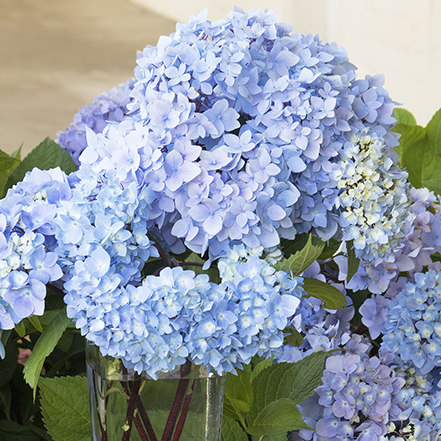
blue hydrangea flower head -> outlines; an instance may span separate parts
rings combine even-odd
[[[68,152],[72,157],[77,166],[79,165],[79,157],[87,145],[86,132],[86,127],[97,133],[101,133],[109,122],[119,123],[126,118],[128,112],[127,105],[130,101],[130,94],[135,80],[131,79],[125,83],[121,83],[118,88],[113,88],[107,92],[96,96],[93,103],[82,106],[75,115],[73,120],[65,132],[61,131],[58,132],[56,142]]]
[[[6,196],[0,203],[0,329],[11,329],[23,319],[34,315],[42,315],[44,311],[46,292],[46,284],[60,279],[62,275],[58,254],[54,252],[54,231],[52,227],[52,222],[58,215],[57,210],[63,201],[69,200],[72,195],[70,185],[66,176],[60,169],[56,168],[48,171],[41,171],[37,169],[27,173],[24,179],[7,192]]]

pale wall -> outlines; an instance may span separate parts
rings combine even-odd
[[[319,34],[323,41],[335,41],[347,50],[351,61],[359,67],[358,75],[384,73],[386,78],[385,86],[394,100],[398,101],[415,115],[419,124],[425,125],[436,110],[441,107],[441,89],[439,82],[441,67],[441,0],[435,0],[236,0],[208,1],[200,0],[130,0],[179,22],[188,22],[189,15],[196,15],[208,6],[208,19],[213,20],[223,18],[236,4],[246,10],[259,7],[272,9],[279,17],[279,21],[294,23],[295,30],[304,33]]]

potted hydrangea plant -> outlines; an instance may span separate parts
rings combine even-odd
[[[18,153],[3,157],[5,198],[0,201],[0,316],[2,368],[14,400],[16,347],[33,349],[23,369],[24,380],[35,390],[39,384],[45,430],[35,412],[24,419],[17,401],[14,417],[3,408],[5,433],[24,433],[37,439],[67,440],[66,428],[57,423],[57,403],[89,397],[93,440],[219,440],[352,439],[373,441],[408,436],[420,440],[435,440],[440,433],[441,410],[438,378],[441,364],[438,240],[439,208],[437,170],[439,160],[429,147],[437,133],[438,115],[424,130],[405,112],[395,113],[381,75],[358,79],[344,49],[310,35],[292,34],[290,25],[279,23],[272,11],[235,9],[223,20],[208,22],[205,12],[176,27],[176,32],[138,54],[133,78],[82,108],[67,131],[58,133],[58,145],[48,139],[20,163]],[[89,392],[84,390],[84,370],[72,358],[86,339]],[[89,438],[88,431],[68,424],[70,436]],[[415,133],[424,157],[415,157]],[[38,168],[41,151],[50,160]],[[420,164],[430,156],[434,157],[429,167]]]

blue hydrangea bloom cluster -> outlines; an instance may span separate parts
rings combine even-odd
[[[316,431],[300,430],[298,434],[298,439],[324,441],[329,439],[342,440],[373,441],[385,440],[391,427],[389,422],[399,418],[402,412],[401,397],[400,392],[405,384],[405,380],[399,371],[395,370],[393,366],[389,366],[393,357],[389,354],[371,357],[367,354],[371,347],[356,335],[345,344],[345,351],[340,355],[332,355],[327,359],[322,379],[322,385],[317,388],[315,394],[302,403],[301,408],[305,422]]]
[[[237,8],[224,19],[210,24],[202,13],[187,25],[178,24],[176,32],[168,37],[161,37],[156,47],[148,46],[138,58],[130,110],[148,129],[148,141],[163,148],[165,169],[173,174],[165,183],[164,191],[173,200],[180,217],[173,226],[172,234],[182,239],[187,247],[199,253],[209,252],[212,259],[228,251],[231,242],[240,241],[251,247],[270,248],[279,245],[280,237],[291,239],[298,233],[313,231],[325,239],[340,234],[341,226],[342,190],[331,173],[335,165],[347,162],[342,153],[358,143],[354,139],[366,135],[382,140],[386,153],[398,142],[391,130],[393,123],[393,103],[384,89],[381,75],[358,80],[344,50],[333,44],[324,44],[311,35],[289,34],[291,26],[276,23],[276,17],[271,11],[253,10],[246,13]],[[399,236],[401,214],[395,222],[390,215],[403,212],[400,205],[392,213],[391,204],[402,203],[405,189],[401,184],[388,188],[381,204],[371,209],[374,223]],[[393,160],[385,158],[371,165],[388,173],[394,183],[400,182],[400,172],[393,178]],[[365,246],[367,254],[376,257],[385,253],[386,244],[378,251],[369,239],[366,244],[357,241],[359,251]],[[358,236],[366,236],[366,222],[353,225],[348,237],[356,237],[355,227],[363,231]]]
[[[57,138],[56,142],[68,152],[72,157],[77,166],[80,164],[79,157],[87,145],[86,132],[86,127],[97,133],[101,133],[109,122],[118,123],[125,119],[128,113],[127,106],[131,99],[130,94],[134,83],[134,79],[130,79],[125,83],[121,83],[118,88],[113,88],[109,91],[96,96],[92,104],[83,105],[75,115],[72,122],[65,132],[61,131],[57,132]]]
[[[441,435],[441,393],[439,381],[440,375],[439,368],[435,368],[433,372],[424,376],[420,375],[416,369],[402,364],[401,369],[404,373],[404,377],[406,381],[405,385],[401,390],[398,398],[402,404],[403,410],[400,415],[400,419],[394,422],[390,428],[391,436],[388,437],[395,440],[399,437],[413,440],[424,441],[429,441],[438,439]]]
[[[178,189],[187,183],[185,164],[172,170],[168,166],[166,153],[149,139],[147,126],[128,118],[118,125],[108,125],[101,135],[88,130],[88,146],[81,155],[81,166],[72,181],[72,197],[62,203],[52,224],[65,280],[64,287],[68,314],[88,340],[99,346],[102,353],[122,359],[126,366],[155,377],[158,372],[166,372],[189,360],[218,372],[231,371],[249,361],[256,354],[270,356],[280,352],[283,344],[283,330],[295,312],[302,294],[300,281],[289,278],[287,272],[276,272],[266,261],[259,258],[263,248],[252,251],[252,255],[243,247],[235,247],[218,263],[221,279],[221,285],[211,284],[206,275],[195,276],[194,272],[177,268],[164,268],[159,274],[143,277],[142,270],[148,258],[159,256],[151,238],[175,251],[182,249],[166,228],[177,217],[172,197],[163,190],[167,186]],[[187,155],[187,171],[197,168]]]
[[[289,279],[287,272],[276,272],[255,250],[252,255],[243,247],[233,248],[228,256],[219,261],[221,281],[219,285],[210,282],[207,274],[196,275],[193,271],[185,270],[181,267],[165,268],[157,276],[151,275],[145,277],[139,286],[129,284],[119,288],[116,296],[107,295],[106,303],[93,292],[82,290],[69,290],[71,283],[66,283],[68,310],[88,340],[99,346],[102,354],[121,358],[126,366],[138,372],[144,371],[155,379],[159,372],[168,372],[188,360],[220,373],[231,372],[249,362],[254,355],[270,357],[281,352],[284,338],[283,330],[295,312],[302,292],[301,279]]]
[[[441,273],[430,270],[426,273],[417,273],[414,277],[414,282],[408,281],[401,291],[394,298],[390,300],[384,326],[386,331],[383,338],[382,347],[397,355],[408,364],[412,364],[418,368],[422,374],[428,373],[436,366],[441,366]]]
[[[58,262],[58,256],[54,251],[54,231],[51,225],[52,220],[57,216],[57,210],[62,202],[69,199],[71,195],[70,185],[65,174],[58,168],[48,171],[41,171],[37,169],[27,173],[24,179],[13,188],[9,190],[5,198],[0,203],[0,329],[11,329],[23,319],[35,315],[43,315],[46,293],[46,284],[62,278],[62,272]]]

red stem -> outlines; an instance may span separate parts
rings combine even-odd
[[[142,441],[151,441],[147,434],[139,417],[139,415],[136,415],[134,418],[134,422]]]
[[[137,405],[139,414],[140,415],[145,427],[147,434],[150,439],[150,441],[158,441],[155,433],[151,423],[144,406],[140,396],[138,395]]]
[[[183,430],[191,399],[195,383],[195,379],[193,381],[190,392],[186,394],[181,413],[179,417],[174,435],[172,441],[179,441],[180,438]]]
[[[129,441],[133,423],[135,409],[139,391],[141,383],[141,379],[137,378],[133,383],[129,400],[126,418],[125,425],[128,428],[124,432],[122,439],[122,441]]]
[[[161,441],[171,441],[173,432],[181,410],[185,396],[185,393],[190,379],[180,379],[175,396],[168,418],[165,427]]]

